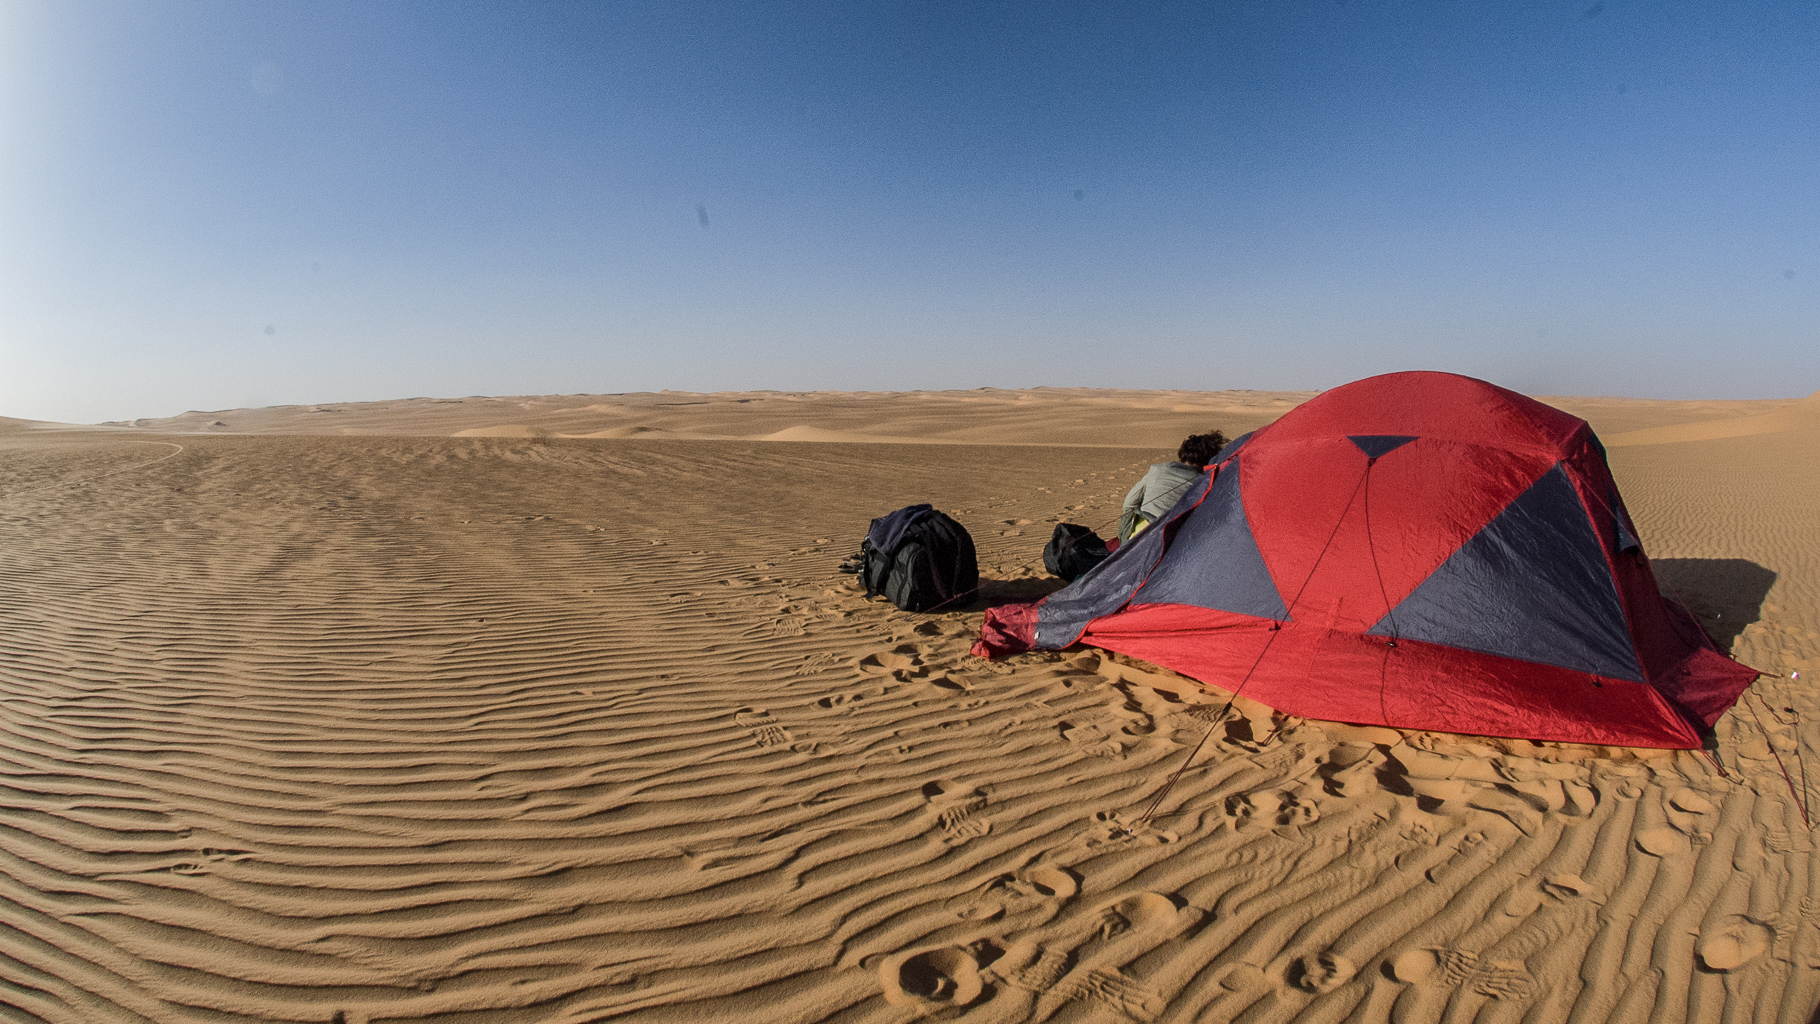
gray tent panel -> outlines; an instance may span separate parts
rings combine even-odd
[[[1059,649],[1077,641],[1089,622],[1122,609],[1162,558],[1174,531],[1173,524],[1206,496],[1213,475],[1204,471],[1168,513],[1074,582],[1049,596],[1039,606],[1033,644],[1041,649]],[[1218,475],[1237,477],[1236,471],[1230,467]]]
[[[1175,603],[1286,621],[1289,614],[1264,562],[1246,518],[1239,486],[1239,461],[1232,462],[1217,474],[1205,499],[1182,522],[1170,547],[1133,601],[1133,605]]]
[[[1416,436],[1394,435],[1349,435],[1348,439],[1369,458],[1376,459],[1416,439]]]
[[[1644,681],[1601,542],[1561,463],[1555,464],[1369,631],[1374,635],[1413,639],[1625,680]]]

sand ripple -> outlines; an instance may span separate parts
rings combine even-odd
[[[1813,750],[1820,710],[1784,679],[1753,696],[1771,731],[1728,717],[1724,780],[1698,755],[1590,758],[1585,751],[1363,729],[1283,718],[1244,700],[1148,823],[1138,816],[1213,720],[1221,700],[1167,673],[1088,650],[989,665],[967,656],[978,611],[911,617],[865,601],[830,571],[874,513],[926,496],[973,525],[989,573],[1001,594],[1042,592],[1028,561],[1057,514],[1098,525],[1151,453],[903,446],[469,438],[184,438],[172,453],[103,436],[0,440],[0,1003],[20,1021],[285,1021],[902,1020],[918,1012],[986,1020],[1807,1020],[1820,994],[1812,842],[1770,757]],[[1721,556],[1771,568],[1770,612],[1740,642],[1779,669],[1813,657],[1812,508],[1731,491],[1662,504],[1676,469],[1639,444],[1620,467],[1637,479],[1645,540],[1690,561]],[[1710,517],[1747,524],[1729,541],[1701,533]],[[1720,605],[1733,593],[1685,572]]]

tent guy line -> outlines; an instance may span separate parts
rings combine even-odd
[[[1151,819],[1154,812],[1182,774],[1190,764],[1214,729],[1221,723],[1268,654],[1277,636],[1281,635],[1281,621],[1271,631],[1271,635],[1260,652],[1237,689],[1233,691],[1207,731],[1183,764],[1172,776],[1163,789],[1151,803],[1134,827],[1140,827]],[[1366,488],[1369,477],[1371,466],[1377,460],[1373,458],[1368,460],[1366,468],[1322,549],[1285,614],[1285,618],[1290,618],[1296,605],[1300,600],[1336,536],[1361,488]],[[1132,834],[1134,829],[1127,829],[1127,834]],[[1367,509],[1369,500],[1367,492]]]
[[[1804,763],[1798,760],[1803,778],[1801,792],[1797,793],[1795,784],[1774,742],[1774,737],[1764,724],[1755,707],[1746,698],[1739,701],[1750,711],[1760,730],[1764,735],[1766,743],[1789,788],[1792,798],[1801,814],[1804,826],[1812,829],[1806,790],[1806,779]],[[1796,755],[1799,760],[1799,734],[1797,717],[1796,739]]]

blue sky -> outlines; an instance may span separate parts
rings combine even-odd
[[[441,395],[748,389],[882,389],[1059,386],[1316,389],[1390,369],[1452,369],[1530,392],[1740,398],[1806,395],[1820,383],[1820,8],[1804,3],[1397,3],[1063,4],[169,3],[0,0],[0,414],[83,422],[239,406]]]

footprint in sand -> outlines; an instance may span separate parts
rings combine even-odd
[[[1290,983],[1306,991],[1321,994],[1333,991],[1352,979],[1357,973],[1357,967],[1351,960],[1329,950],[1300,957],[1292,963],[1287,978]]]
[[[1079,893],[1081,881],[1080,876],[1065,868],[1054,866],[1039,866],[1027,869],[1018,876],[1019,880],[1033,889],[1042,897],[1061,900],[1069,898]]]
[[[1021,900],[1036,899],[1060,901],[1069,899],[1080,892],[1081,877],[1068,869],[1052,865],[1044,865],[1029,868],[1013,874],[1003,876],[988,885],[988,891],[1004,898]]]
[[[1565,798],[1565,806],[1561,809],[1564,814],[1576,817],[1589,817],[1596,808],[1599,798],[1599,791],[1592,786],[1576,782],[1564,782],[1563,787]]]
[[[1316,801],[1303,792],[1292,790],[1284,790],[1273,794],[1279,805],[1275,815],[1275,824],[1280,827],[1307,825],[1319,820],[1320,812]]]
[[[1070,999],[1091,1000],[1105,1005],[1129,1019],[1146,1023],[1152,1021],[1163,1006],[1163,1001],[1151,990],[1115,970],[1093,969],[1083,978],[1070,984],[1066,993]]]
[[[1674,809],[1688,814],[1701,815],[1714,811],[1714,805],[1698,793],[1690,789],[1682,788],[1669,795],[1667,804]]]
[[[749,707],[741,709],[734,714],[736,723],[748,728],[750,737],[757,746],[772,746],[789,744],[795,739],[788,729],[776,724],[776,719],[764,708]]]
[[[1306,792],[1298,789],[1275,791],[1267,794],[1243,793],[1228,796],[1224,808],[1234,830],[1242,830],[1254,824],[1269,822],[1270,827],[1287,827],[1310,824],[1320,819],[1318,803]]]
[[[1638,832],[1635,838],[1635,843],[1638,849],[1653,856],[1664,857],[1686,854],[1690,851],[1691,845],[1685,835],[1675,829],[1667,827],[1659,827]]]
[[[783,727],[777,726],[767,726],[751,731],[750,735],[755,745],[763,747],[789,744],[793,742],[794,738],[793,734]]]
[[[815,675],[834,665],[838,660],[837,656],[829,652],[816,652],[802,656],[800,665],[793,671],[793,675],[802,676]]]
[[[985,990],[979,962],[971,951],[957,946],[901,954],[886,958],[880,965],[880,980],[884,998],[892,1005],[913,1007],[927,1011],[971,1005]]]
[[[1395,980],[1411,984],[1466,988],[1480,995],[1495,999],[1524,999],[1529,995],[1534,981],[1519,965],[1485,964],[1475,954],[1466,951],[1425,948],[1405,952],[1390,961],[1390,972]]]
[[[1433,949],[1415,949],[1401,954],[1388,962],[1388,970],[1394,980],[1409,984],[1442,983],[1448,981],[1448,961],[1444,955],[1445,951]]]
[[[1052,918],[1080,889],[1080,877],[1067,869],[1045,864],[997,877],[980,888],[949,901],[948,909],[958,917],[969,920],[994,920],[1004,917],[1023,917],[1035,914],[1045,914]]]
[[[1059,722],[1057,726],[1062,739],[1090,756],[1114,759],[1123,759],[1126,748],[1125,743],[1121,741],[1117,723],[1105,720],[1095,720],[1079,721],[1071,719]]]
[[[976,803],[980,806],[984,805],[986,798],[985,790],[945,779],[937,779],[924,784],[921,790],[924,799],[932,806],[944,806],[962,803]]]
[[[1222,742],[1252,753],[1259,753],[1272,744],[1280,734],[1287,719],[1283,716],[1273,715],[1265,719],[1255,720],[1235,714],[1228,714],[1224,720]],[[1211,714],[1217,714],[1217,709],[1213,709]],[[1210,710],[1214,706],[1206,705]]]
[[[1252,824],[1258,817],[1258,808],[1249,794],[1239,793],[1227,797],[1224,806],[1225,813],[1230,818],[1233,829],[1242,829]]]
[[[942,810],[938,818],[943,834],[943,842],[947,845],[956,845],[987,835],[991,829],[991,822],[973,817],[973,812],[964,806]]]
[[[1687,835],[1702,838],[1710,838],[1710,831],[1701,827],[1702,820],[1715,810],[1713,804],[1698,793],[1690,789],[1683,788],[1675,791],[1667,797],[1664,807],[1665,816],[1672,826]]]
[[[1537,884],[1521,883],[1512,890],[1503,907],[1503,913],[1508,916],[1521,918],[1529,916],[1541,908],[1546,899],[1561,903],[1569,903],[1582,898],[1591,898],[1595,904],[1599,902],[1595,889],[1577,874],[1550,874]]]
[[[1334,750],[1327,761],[1315,771],[1323,781],[1323,790],[1330,795],[1351,798],[1361,797],[1383,790],[1385,776],[1401,779],[1405,778],[1393,770],[1382,753],[1374,748],[1341,747]]]
[[[970,693],[974,687],[967,677],[957,673],[948,672],[930,677],[928,681],[937,688],[955,693]]]
[[[1469,792],[1466,803],[1469,807],[1491,812],[1505,818],[1526,835],[1535,836],[1543,826],[1543,811],[1537,807],[1535,802],[1514,791],[1509,786],[1485,786]]]
[[[1734,915],[1723,919],[1713,928],[1702,932],[1696,942],[1696,953],[1707,968],[1716,971],[1729,971],[1737,969],[1768,950],[1774,937],[1774,932],[1765,924],[1740,915]]]
[[[1561,873],[1546,876],[1540,887],[1540,892],[1558,901],[1566,902],[1584,897],[1596,897],[1593,887],[1578,875]]]
[[[890,651],[878,652],[864,656],[857,663],[861,671],[869,674],[890,675],[902,681],[926,674],[923,664],[922,653],[915,645],[904,644]]]
[[[850,711],[865,700],[873,700],[887,692],[880,687],[827,695],[815,702],[818,707],[830,710],[846,706]]]
[[[1542,889],[1520,884],[1506,900],[1503,909],[1505,915],[1519,918],[1526,917],[1536,912],[1541,906],[1544,896]]]
[[[1182,902],[1161,893],[1146,892],[1127,897],[1104,909],[1096,923],[1095,933],[1101,940],[1107,940],[1129,933],[1159,933],[1173,931],[1182,921]]]
[[[1813,845],[1809,834],[1772,828],[1765,829],[1764,839],[1765,845],[1771,852],[1779,854],[1800,853],[1811,853]]]
[[[1226,712],[1222,705],[1212,704],[1191,704],[1176,713],[1184,720],[1184,724],[1197,724],[1204,728],[1218,722],[1225,716]]]
[[[992,823],[974,814],[986,806],[987,796],[984,790],[945,780],[934,780],[922,786],[922,794],[926,803],[934,812],[942,834],[941,841],[946,845],[957,845],[988,834]]]
[[[1008,946],[1002,956],[992,964],[992,972],[1009,985],[1028,992],[1040,994],[1053,988],[1066,974],[1073,961],[1073,952],[1063,948],[1047,948],[1027,940]]]
[[[1112,844],[1131,843],[1147,846],[1164,845],[1176,842],[1181,838],[1177,832],[1158,828],[1154,823],[1142,824],[1129,824],[1116,812],[1097,812],[1093,817],[1086,832],[1068,845],[1084,849],[1091,849]]]

